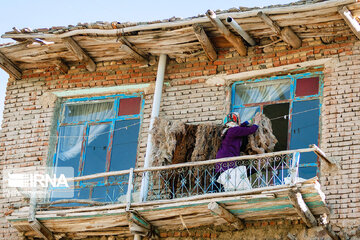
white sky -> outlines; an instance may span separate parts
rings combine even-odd
[[[45,27],[75,25],[80,22],[88,22],[105,21],[110,22],[114,21],[123,22],[143,22],[170,18],[174,16],[184,18],[203,14],[209,9],[215,10],[220,9],[225,10],[234,7],[248,7],[259,6],[259,7],[278,4],[285,4],[294,1],[288,0],[260,0],[256,1],[244,0],[225,0],[221,1],[217,0],[183,0],[179,1],[171,0],[92,0],[63,0],[59,1],[43,0],[32,1],[24,0],[0,0],[1,4],[0,15],[0,34],[10,31],[14,27],[21,29],[27,27],[32,29]],[[0,69],[0,124],[2,120],[3,106],[8,76],[6,72]],[[10,39],[0,39],[0,43],[10,42]]]

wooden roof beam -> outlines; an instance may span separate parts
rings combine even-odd
[[[129,229],[132,234],[137,235],[145,236],[148,235],[152,228],[151,224],[148,222],[142,217],[137,213],[133,211],[129,211],[128,213],[127,211],[127,217],[129,224]]]
[[[358,39],[360,39],[360,25],[357,20],[353,17],[352,13],[350,12],[346,6],[342,6],[344,7],[339,7],[338,11],[339,13],[342,17],[346,23],[350,28],[354,34],[355,34]]]
[[[230,31],[222,22],[216,15],[213,11],[209,10],[206,13],[207,16],[215,27],[216,27],[218,31],[220,31],[223,36],[230,42],[241,56],[246,56],[247,54],[247,49],[243,42],[240,38],[236,36],[232,33]]]
[[[66,74],[68,72],[69,68],[67,64],[63,61],[64,60],[60,58],[56,60],[55,61],[55,65],[62,73]]]
[[[53,233],[40,222],[36,219],[36,208],[37,204],[36,200],[36,193],[34,192],[31,193],[29,211],[28,222],[31,229],[32,229],[44,239],[47,240],[55,240]]]
[[[217,54],[215,49],[211,41],[206,34],[205,30],[203,28],[200,24],[193,24],[194,32],[201,45],[205,52],[205,53],[210,61],[213,61],[217,59]]]
[[[18,80],[21,79],[22,75],[22,73],[19,67],[18,67],[9,59],[3,54],[0,51],[0,67],[5,71],[12,77]]]
[[[78,44],[72,37],[67,37],[62,39],[64,44],[79,60],[81,62],[85,65],[88,71],[93,72],[96,70],[96,65],[94,61],[91,58]]]
[[[132,45],[126,38],[122,37],[119,41],[120,41],[122,45],[120,47],[121,50],[127,53],[132,57],[137,60],[141,62],[145,62],[147,65],[149,62],[149,60],[147,55],[139,49]]]
[[[244,229],[245,225],[243,221],[228,211],[227,209],[220,205],[216,202],[210,202],[208,205],[208,209],[215,215],[219,216],[239,230]]]
[[[277,23],[271,20],[266,14],[261,11],[260,10],[257,14],[257,16],[263,20],[265,24],[266,24],[279,36],[288,44],[294,48],[298,48],[301,47],[302,43],[301,39],[296,35],[290,27],[284,27],[282,30],[280,27]]]
[[[303,199],[301,192],[298,190],[289,190],[288,197],[292,205],[294,206],[295,210],[307,226],[307,227],[311,228],[312,227],[317,226],[317,222],[315,218],[308,207]]]

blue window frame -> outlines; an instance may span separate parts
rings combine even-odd
[[[64,102],[61,106],[61,111],[57,126],[57,137],[56,149],[53,160],[53,164],[55,167],[74,167],[74,176],[83,176],[103,172],[124,170],[135,167],[139,132],[144,102],[142,94],[133,94],[131,95],[118,95],[88,98],[70,99]],[[128,176],[119,176],[117,177],[100,178],[86,181],[78,182],[75,187],[75,198],[80,199],[89,199],[106,202],[116,202],[120,196],[125,194],[127,190]]]
[[[319,140],[320,113],[321,105],[321,98],[323,94],[323,72],[313,72],[311,73],[306,73],[248,80],[235,82],[232,87],[232,98],[231,111],[239,112],[241,117],[241,121],[245,121],[251,119],[257,112],[261,112],[271,119],[274,133],[279,142],[275,147],[275,151],[291,149],[307,148],[311,144],[318,144]],[[317,159],[314,153],[306,153],[302,155],[299,173],[300,177],[307,178],[315,176],[317,172]]]

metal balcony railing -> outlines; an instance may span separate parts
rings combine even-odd
[[[57,204],[80,203],[98,205],[120,203],[125,203],[129,208],[131,203],[143,201],[152,201],[167,200],[185,198],[201,198],[209,195],[232,192],[232,193],[248,191],[259,188],[263,188],[287,184],[295,184],[299,179],[299,165],[302,163],[301,154],[312,152],[322,159],[332,163],[321,150],[313,144],[310,148],[269,153],[257,155],[251,155],[220,159],[163,166],[146,168],[132,169],[121,171],[102,173],[78,177],[69,180],[74,182],[74,190],[78,190],[86,187],[91,188],[91,180],[99,179],[103,188],[103,196],[97,198],[96,196],[89,199],[62,199],[50,202],[42,203],[48,206]],[[99,180],[95,187],[99,187]],[[140,196],[142,191],[143,196]]]

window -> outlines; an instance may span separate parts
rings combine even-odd
[[[57,133],[58,137],[56,151],[54,157],[54,167],[73,167],[75,172],[73,176],[83,176],[97,173],[129,169],[135,166],[141,113],[143,101],[141,95],[120,96],[98,97],[86,99],[70,99],[62,104],[60,117],[58,121]],[[75,198],[80,199],[89,199],[108,202],[116,201],[118,197],[126,193],[128,180],[126,176],[102,178],[80,182],[76,185],[75,194]]]
[[[275,147],[275,151],[291,149],[308,148],[310,144],[318,144],[319,132],[319,124],[321,100],[323,84],[323,76],[321,72],[315,72],[313,73],[308,73],[267,78],[236,82],[232,87],[232,111],[240,112],[241,121],[245,121],[251,119],[257,112],[261,112],[271,119],[273,131],[279,142]],[[317,169],[317,159],[315,155],[311,153],[303,153],[300,164],[299,175],[304,178],[310,178],[316,175]]]

